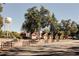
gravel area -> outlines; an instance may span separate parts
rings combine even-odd
[[[3,56],[3,55],[6,56],[6,55],[11,56],[17,56],[15,55],[22,56],[20,55],[27,56],[78,56],[79,54],[79,40],[62,40],[58,42],[45,43],[40,41],[41,42],[36,44],[32,44],[29,46],[23,46],[25,47],[21,46],[21,41],[15,44],[16,47],[14,48],[8,49],[10,50],[0,51],[0,55]]]

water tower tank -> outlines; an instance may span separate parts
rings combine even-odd
[[[6,17],[5,19],[5,23],[9,23],[8,24],[12,22],[12,18],[10,17]]]

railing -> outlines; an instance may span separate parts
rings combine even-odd
[[[0,46],[0,50],[9,50],[7,49],[12,48],[13,44],[13,42],[12,41],[9,41],[5,42],[1,42]]]
[[[0,50],[9,50],[11,48],[15,47],[18,47],[18,43],[17,42],[22,43],[23,44],[19,47],[30,46],[31,43],[30,40],[22,40],[24,41],[19,42],[21,41],[11,41],[1,42],[0,45]],[[17,46],[16,46],[16,42],[17,44]]]

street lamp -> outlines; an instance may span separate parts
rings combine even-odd
[[[5,22],[7,29],[6,28],[7,32],[7,37],[8,39],[10,29],[10,25],[12,21],[12,18],[11,17],[7,17],[5,18]]]

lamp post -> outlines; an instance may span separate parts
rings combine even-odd
[[[5,18],[5,22],[7,33],[7,37],[8,39],[10,29],[10,25],[12,21],[12,18],[8,17]]]

